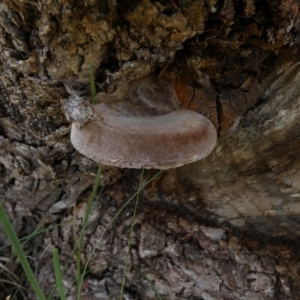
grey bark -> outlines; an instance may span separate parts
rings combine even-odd
[[[20,237],[27,235],[42,221],[45,227],[73,219],[73,223],[61,226],[42,235],[34,251],[29,245],[26,249],[28,255],[35,255],[33,267],[45,293],[49,292],[54,282],[51,258],[53,247],[59,248],[61,261],[65,262],[69,257],[82,220],[97,168],[97,164],[76,152],[69,141],[69,124],[61,108],[61,102],[68,97],[64,83],[79,91],[88,100],[90,63],[95,71],[99,99],[124,96],[131,81],[152,72],[159,73],[166,68],[175,79],[176,92],[183,104],[210,117],[219,132],[218,146],[209,157],[196,163],[165,172],[143,190],[134,231],[125,291],[128,299],[156,299],[155,287],[163,299],[300,299],[299,280],[299,255],[296,249],[300,231],[300,170],[300,137],[299,118],[300,110],[299,21],[299,2],[293,1],[200,1],[25,1],[3,0],[0,7],[0,200],[8,213]],[[101,186],[106,186],[99,201],[94,206],[84,241],[83,264],[96,244],[96,248],[82,292],[82,299],[118,299],[127,247],[133,206],[127,207],[99,244],[97,239],[120,207],[137,190],[140,171],[103,167]],[[75,263],[71,263],[64,280],[69,299],[74,299]],[[3,246],[9,242],[1,229],[0,241]],[[144,183],[157,171],[145,173]]]

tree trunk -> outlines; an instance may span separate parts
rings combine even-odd
[[[300,235],[300,73],[299,54],[300,6],[297,0],[280,1],[190,0],[159,1],[149,0],[100,1],[44,0],[30,1],[2,0],[0,7],[0,200],[12,220],[19,237],[27,236],[40,224],[49,230],[36,240],[35,248],[25,246],[28,255],[34,256],[33,268],[45,294],[49,293],[55,282],[51,258],[53,248],[59,248],[61,263],[65,265],[74,246],[97,172],[97,164],[76,151],[70,142],[70,125],[64,114],[61,103],[69,97],[64,84],[79,92],[84,99],[90,99],[90,70],[94,70],[98,98],[101,102],[110,97],[124,98],[133,80],[149,75],[170,77],[181,106],[206,115],[218,130],[218,145],[208,157],[200,161],[161,173],[142,190],[131,243],[125,290],[127,299],[176,299],[300,299],[298,239]],[[86,231],[82,263],[86,262],[91,250],[96,246],[82,290],[82,299],[119,299],[134,206],[131,202],[122,212],[99,243],[99,238],[121,207],[138,189],[141,171],[102,166],[101,184],[104,188],[92,211]],[[63,279],[69,299],[76,299],[75,264],[72,260]],[[149,170],[144,172],[143,184],[159,171]],[[1,228],[0,241],[5,246],[9,241]],[[61,224],[50,231],[50,225]],[[36,297],[29,291],[29,299]]]

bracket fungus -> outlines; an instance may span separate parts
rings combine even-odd
[[[134,115],[130,116],[126,115],[120,111],[113,109],[103,102],[92,106],[91,107],[96,118],[88,121],[82,126],[73,121],[71,131],[71,141],[76,150],[82,154],[99,163],[106,165],[115,166],[125,168],[146,168],[165,169],[174,168],[203,159],[214,149],[217,139],[217,133],[215,128],[211,121],[202,115],[190,110],[178,108],[170,112],[151,116],[138,116]],[[148,76],[150,85],[155,84],[152,77]],[[169,93],[169,85],[165,90]],[[148,93],[150,98],[155,96]],[[133,82],[136,86],[137,81]]]

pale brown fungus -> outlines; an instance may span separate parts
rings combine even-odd
[[[71,141],[74,147],[82,154],[99,163],[106,165],[116,166],[124,168],[143,168],[167,169],[177,167],[203,159],[214,149],[217,139],[217,133],[215,128],[211,121],[202,115],[191,110],[177,109],[168,113],[152,116],[130,116],[122,114],[122,112],[114,110],[104,103],[90,106],[99,119],[86,122],[82,128],[73,122],[71,132]]]

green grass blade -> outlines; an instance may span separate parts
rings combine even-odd
[[[138,204],[140,192],[139,191],[136,197],[136,201],[133,215],[132,220],[130,232],[130,236],[129,237],[127,250],[125,264],[123,274],[122,283],[121,287],[120,300],[123,300],[124,294],[124,290],[126,279],[126,272],[128,267],[129,261],[130,252],[131,244],[133,229],[135,223],[136,215]],[[141,189],[144,171],[144,169],[143,167],[141,174],[140,180],[139,187],[138,191],[142,190]]]
[[[78,244],[79,244],[79,240],[77,239],[74,247],[71,253],[70,252],[70,256],[65,265],[62,271],[62,274],[64,274],[68,268],[68,267],[71,262],[72,259],[73,261],[74,254],[77,250]],[[56,283],[48,296],[47,300],[52,300],[53,298],[54,293],[56,289]],[[98,201],[102,194],[103,188],[104,188],[103,186],[100,192],[95,201]],[[66,224],[70,222],[72,221],[67,221]],[[77,276],[76,279],[78,282]]]
[[[95,181],[94,183],[92,192],[89,198],[88,205],[85,214],[83,223],[78,240],[76,257],[77,273],[78,282],[77,291],[77,299],[80,300],[82,280],[81,282],[80,278],[81,280],[81,261],[82,247],[83,239],[85,231],[91,211],[93,202],[96,197],[98,189],[100,182],[102,170],[101,165],[99,165]]]
[[[146,182],[143,186],[139,188],[137,192],[133,194],[133,196],[129,198],[126,203],[122,206],[109,223],[104,230],[98,239],[97,243],[94,246],[92,250],[87,259],[83,273],[82,273],[80,285],[81,287],[83,280],[85,274],[86,274],[89,263],[95,251],[97,246],[101,241],[103,237],[106,233],[107,231],[114,222],[118,217],[121,213],[127,206],[140,192],[142,190],[153,180],[164,172],[161,170]]]
[[[163,300],[163,299],[160,295],[158,291],[155,286],[148,277],[139,270],[139,272],[143,278],[147,281],[155,293],[157,297],[158,300]]]
[[[58,251],[59,250],[55,249],[53,251],[53,258],[54,268],[55,272],[56,282],[58,289],[60,297],[60,300],[66,300],[66,298],[63,285],[62,275],[61,273],[59,260],[58,255]]]
[[[46,232],[61,225],[66,224],[70,221],[65,222],[61,224],[56,224],[43,229],[41,229],[44,225],[47,219],[47,218],[50,214],[50,212],[47,212],[45,216],[43,217],[41,221],[34,230],[33,232],[28,235],[24,237],[19,239],[23,248],[33,237],[38,235],[44,232]],[[56,202],[58,198],[58,195],[57,186],[55,191],[56,195],[53,200],[52,203],[53,204]],[[10,246],[8,245],[7,245],[0,248],[0,252],[4,250],[6,248]]]
[[[24,252],[18,238],[13,226],[10,221],[8,216],[5,211],[1,203],[0,204],[0,219],[4,229],[12,245],[14,250],[16,253],[26,275],[29,281],[39,300],[46,300],[46,299],[35,277],[27,260]]]
[[[29,241],[32,238],[36,235],[38,235],[42,233],[47,232],[58,227],[69,224],[72,221],[70,220],[63,222],[59,224],[55,224],[48,227],[44,229],[38,230],[36,230],[32,233],[27,236],[24,237],[19,239],[19,240],[21,243],[22,247],[24,247]],[[0,248],[0,252],[9,247],[9,245],[6,245]]]
[[[94,97],[96,94],[96,88],[94,75],[94,71],[91,62],[90,65],[90,80],[91,92],[92,100],[92,104],[97,104],[98,102]]]

